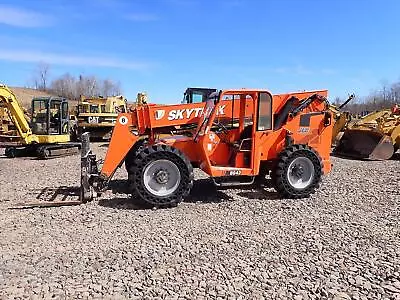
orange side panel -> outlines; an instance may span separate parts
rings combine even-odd
[[[314,90],[316,91],[295,92],[290,93],[278,94],[273,95],[273,110],[274,112],[279,111],[282,106],[287,102],[287,100],[293,96],[301,100],[310,96],[317,93],[318,94],[322,96],[327,97],[328,95],[328,91],[326,90]],[[305,110],[306,111],[310,110],[315,111],[313,107],[314,107],[315,104],[311,104],[310,107]]]
[[[324,164],[324,174],[328,173],[331,169],[330,155],[331,149],[331,141],[333,126],[331,123],[329,126],[324,126],[324,115],[320,114],[311,117],[309,127],[300,127],[300,119],[301,115],[297,116],[286,125],[285,128],[292,132],[292,136],[295,143],[300,144],[307,144],[311,147],[318,152],[322,159]]]
[[[179,150],[192,162],[198,162],[200,161],[199,152],[196,148],[200,146],[199,145],[193,141],[193,139],[189,137],[177,138],[171,137],[167,137],[169,138],[165,138],[161,139],[161,142],[169,145]]]
[[[220,165],[218,166],[228,165],[232,152],[231,153],[231,148],[227,144],[223,142],[219,142],[216,146],[216,148],[209,156],[211,165],[215,165],[213,166]]]
[[[108,177],[112,176],[112,175],[125,157],[128,152],[134,144],[138,139],[138,136],[134,135],[131,131],[132,123],[132,117],[131,113],[122,113],[118,115],[118,116],[113,132],[108,149],[101,172],[101,175]]]

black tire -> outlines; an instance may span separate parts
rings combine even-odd
[[[16,153],[17,151],[15,147],[6,147],[5,152],[5,156],[9,158],[14,158],[16,157]]]
[[[147,144],[148,140],[147,138],[143,138],[145,139],[138,140],[129,151],[126,156],[125,159],[125,167],[127,172],[129,173],[130,168],[132,165],[138,153],[140,153],[146,146],[146,142]]]
[[[50,156],[50,151],[46,146],[42,146],[38,148],[36,154],[39,159],[43,159],[44,160],[49,158]]]
[[[397,145],[394,145],[394,149],[393,154],[390,158],[391,159],[395,159],[397,155],[397,150],[398,152],[399,148]]]
[[[164,208],[177,206],[185,197],[189,195],[190,191],[193,186],[193,180],[194,176],[193,172],[193,168],[189,160],[184,156],[182,152],[167,145],[153,145],[144,148],[143,150],[139,152],[130,167],[128,174],[128,181],[130,190],[132,194],[132,198],[138,201],[142,205],[146,207],[151,207]],[[160,196],[153,193],[146,187],[144,176],[147,166],[154,162],[164,160],[168,161],[177,167],[180,178],[179,184],[176,189],[169,194]]]
[[[272,172],[271,176],[273,185],[279,194],[286,198],[296,199],[303,198],[307,198],[319,188],[322,179],[323,171],[323,167],[322,160],[318,153],[310,147],[306,145],[293,145],[288,147],[280,153],[277,163]],[[290,181],[288,173],[288,169],[290,165],[295,159],[297,160],[300,158],[314,169],[312,174],[311,174],[306,186],[302,187],[295,187]],[[296,170],[301,173],[302,168]]]
[[[76,126],[72,126],[74,127],[70,127],[70,133],[71,141],[77,142],[78,140],[79,142],[78,130]]]

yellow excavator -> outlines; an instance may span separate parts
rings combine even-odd
[[[71,140],[69,129],[69,119],[68,102],[65,98],[55,97],[37,97],[32,99],[31,108],[31,120],[30,125],[24,114],[24,112],[14,93],[5,84],[0,84],[0,103],[7,108],[10,119],[14,123],[18,136],[0,135],[0,147],[5,149],[5,155],[10,158],[18,156],[35,156],[42,159],[79,153],[81,147],[81,143],[73,142]]]
[[[393,155],[400,147],[400,110],[396,104],[392,109],[384,109],[377,111],[375,111],[355,121],[348,124],[338,144],[334,150],[334,153],[340,156],[344,156],[361,159],[376,160],[385,160],[390,159]]]

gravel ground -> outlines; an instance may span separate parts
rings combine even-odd
[[[37,299],[45,297],[55,299],[97,298],[102,299],[202,299],[400,299],[400,230],[399,226],[400,184],[399,160],[381,162],[355,161],[333,157],[334,169],[324,180],[323,186],[312,198],[298,201],[281,199],[270,189],[259,191],[249,189],[216,191],[202,172],[196,172],[197,181],[189,200],[176,208],[165,210],[142,210],[135,207],[124,192],[125,167],[118,170],[111,185],[111,189],[97,201],[77,206],[24,209],[8,209],[21,202],[51,199],[78,199],[79,175],[79,156],[43,161],[27,158],[7,159],[0,156],[0,299],[24,298]],[[107,148],[98,143],[93,149],[103,157]]]

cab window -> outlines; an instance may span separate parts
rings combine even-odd
[[[99,110],[98,105],[90,105],[90,113],[99,113]]]
[[[268,130],[272,129],[272,120],[271,116],[272,108],[272,98],[270,94],[265,92],[261,92],[260,94],[259,92],[258,103],[258,111],[257,126],[257,130],[259,131]]]
[[[78,112],[81,113],[86,113],[88,112],[87,105],[78,105]]]
[[[67,119],[68,117],[68,103],[66,102],[62,102],[62,119]]]
[[[198,94],[194,93],[192,98],[192,102],[195,103],[201,103],[203,100],[203,94]]]

